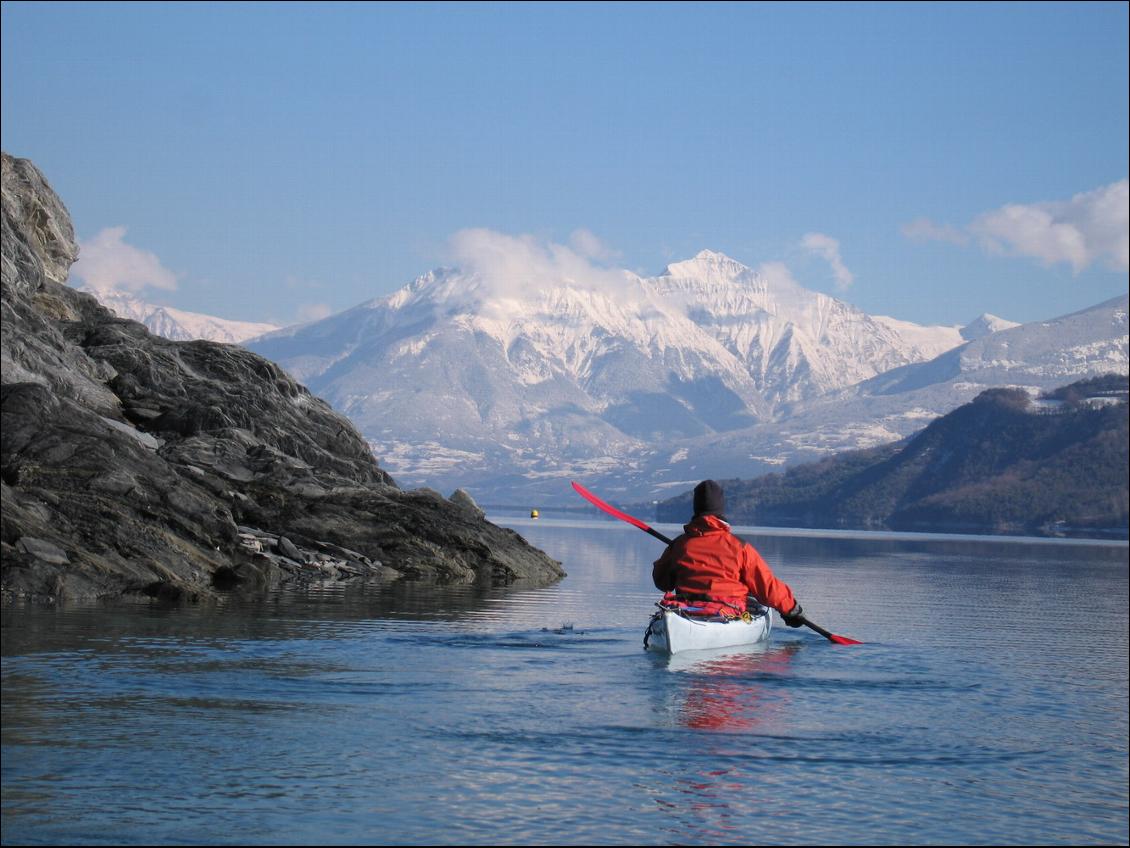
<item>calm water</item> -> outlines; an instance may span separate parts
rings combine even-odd
[[[2,836],[5,843],[135,843],[969,844],[1128,843],[1127,546],[794,533],[754,536],[753,541],[797,594],[813,622],[867,644],[835,647],[811,631],[779,628],[763,650],[668,661],[642,651],[642,632],[655,600],[649,569],[661,546],[645,534],[621,523],[499,519],[565,563],[569,577],[551,588],[503,593],[396,586],[292,592],[265,602],[167,610],[131,606],[3,611]]]

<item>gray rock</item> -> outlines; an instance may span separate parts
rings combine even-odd
[[[17,541],[17,547],[37,559],[47,563],[63,565],[69,562],[66,552],[53,543],[33,537],[23,536]]]
[[[305,558],[296,546],[286,536],[280,536],[278,540],[278,550],[283,556],[300,563],[305,561]]]
[[[138,482],[128,474],[119,472],[113,472],[109,474],[91,479],[88,485],[91,490],[118,495],[127,495],[140,487]]]
[[[62,284],[77,253],[69,215],[33,164],[4,155],[0,439],[0,478],[3,484],[0,583],[4,597],[73,598],[135,594],[164,601],[208,597],[224,587],[265,590],[301,571],[303,579],[413,576],[441,581],[543,584],[563,577],[560,565],[513,533],[486,522],[469,497],[447,501],[435,492],[403,492],[379,465],[351,423],[272,363],[237,346],[198,341],[177,343],[150,334],[141,324],[117,318],[89,296]],[[317,552],[328,556],[326,567],[310,564]]]
[[[156,451],[161,446],[162,442],[158,439],[145,432],[140,431],[133,426],[124,422],[102,417],[102,421],[109,426],[139,441],[142,445]]]
[[[485,515],[484,511],[480,508],[471,495],[463,489],[459,488],[454,491],[449,500],[454,504],[480,517]]]

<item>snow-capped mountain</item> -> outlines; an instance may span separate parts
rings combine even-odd
[[[238,344],[256,336],[277,330],[278,326],[273,324],[237,321],[147,303],[131,295],[95,289],[83,286],[79,289],[98,298],[101,303],[120,317],[137,321],[145,325],[152,333],[172,340],[181,341],[200,339],[227,343]]]
[[[1019,326],[1019,324],[987,313],[984,313],[974,321],[962,328],[961,335],[967,341],[976,340],[993,333]]]
[[[538,280],[536,286],[457,269],[434,270],[393,294],[308,325],[281,330],[250,342],[250,348],[273,359],[355,421],[387,468],[405,484],[470,488],[482,497],[545,480],[557,487],[561,478],[642,469],[655,447],[679,440],[709,440],[774,419],[801,401],[810,401],[895,368],[927,360],[962,343],[961,327],[927,327],[876,316],[788,281],[772,280],[721,254],[706,251],[649,279],[625,271],[605,273],[599,281]]]
[[[1035,390],[1052,388],[1073,380],[1109,372],[1126,372],[1128,360],[1128,295],[1123,295],[1084,310],[1051,320],[1011,326],[980,336],[928,362],[892,370],[860,385],[859,391],[864,397],[903,394],[932,387],[948,391],[958,386],[976,392],[995,386],[1021,386]]]
[[[992,387],[1020,387],[1034,395],[1083,378],[1130,371],[1130,338],[1127,321],[1128,297],[1123,295],[1093,307],[1052,320],[1021,324],[977,319],[969,333],[974,339],[926,362],[900,367],[792,408],[790,414],[707,439],[693,438],[673,441],[639,459],[635,467],[619,469],[617,480],[605,484],[640,498],[658,498],[688,488],[705,477],[752,477],[796,463],[813,460],[844,450],[871,447],[907,436]],[[994,322],[1004,329],[981,336],[977,331]]]
[[[664,273],[645,282],[663,300],[676,306],[742,362],[758,388],[772,404],[813,398],[906,364],[927,360],[962,343],[962,329],[957,327],[928,327],[881,316],[872,316],[853,306],[827,295],[807,290],[787,278],[770,280],[757,272],[720,253],[705,250],[691,260],[670,265]]]
[[[606,289],[572,285],[565,281],[525,290],[505,290],[478,274],[446,269],[424,275],[400,291],[305,327],[284,330],[255,341],[252,349],[276,360],[353,419],[377,447],[379,457],[396,472],[416,476],[396,459],[420,444],[427,455],[419,460],[432,470],[445,452],[461,465],[477,458],[490,467],[526,454],[593,462],[606,453],[618,459],[648,439],[697,434],[751,423],[763,411],[760,393],[741,362],[714,338],[658,299],[632,274],[617,275]]]

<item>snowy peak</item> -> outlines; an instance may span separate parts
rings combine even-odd
[[[663,275],[645,279],[627,271],[566,265],[538,257],[502,262],[495,253],[471,268],[443,268],[424,274],[396,292],[331,319],[334,331],[286,332],[291,341],[263,351],[312,381],[323,368],[340,369],[345,358],[378,350],[391,361],[407,361],[445,344],[450,350],[458,333],[498,344],[517,384],[532,385],[554,378],[583,382],[586,394],[594,384],[624,384],[623,378],[600,375],[601,364],[629,357],[638,382],[658,392],[672,379],[686,382],[711,377],[738,394],[747,409],[761,414],[781,402],[795,402],[874,377],[884,370],[928,359],[963,342],[956,328],[929,327],[869,316],[854,306],[799,286],[786,275],[770,283],[762,274],[718,251],[704,250],[691,259],[671,264]],[[608,405],[612,397],[590,398],[597,406]],[[338,352],[330,349],[335,338],[340,341]]]
[[[658,439],[743,427],[781,407],[875,376],[880,370],[923,360],[962,342],[955,328],[924,328],[904,322],[897,328],[829,296],[803,289],[789,279],[770,285],[758,272],[717,251],[703,251],[652,279],[530,250],[516,255],[488,244],[463,268],[442,268],[422,275],[393,294],[304,327],[288,329],[259,341],[254,349],[275,360],[360,422],[367,433],[397,408],[412,419],[417,433],[443,445],[472,432],[504,441],[515,449],[547,450],[585,443]]]
[[[655,371],[645,382],[662,385],[667,374],[693,380],[695,368],[715,374],[726,384],[751,390],[743,368],[710,336],[677,310],[657,298],[640,277],[625,271],[601,273],[594,278],[578,279],[560,276],[532,276],[491,277],[480,273],[448,269],[424,276],[389,297],[379,308],[387,327],[415,328],[426,336],[427,344],[449,343],[459,333],[498,343],[513,370],[513,379],[528,386],[554,377],[583,381],[592,375],[592,362],[613,354],[630,352],[643,369]],[[396,354],[419,350],[419,332],[395,345]]]
[[[1078,375],[1089,377],[1108,372],[1126,373],[1130,357],[1127,330],[1127,311],[1130,297],[1122,295],[1092,307],[1054,319],[1012,326],[969,343],[960,349],[961,368],[965,375],[987,373],[990,380],[1001,382],[1027,383],[1047,388],[1067,377],[1074,378]]]
[[[688,306],[703,299],[714,300],[714,306],[723,306],[730,312],[753,309],[771,309],[774,300],[784,294],[796,296],[788,281],[775,281],[772,287],[766,278],[753,269],[721,253],[706,250],[699,253],[692,259],[668,265],[663,273],[646,281],[649,288],[663,297]]]
[[[1081,311],[1050,320],[1011,325],[1010,321],[1001,329],[967,342],[931,361],[918,363],[882,374],[858,388],[863,394],[888,395],[931,389],[936,392],[952,390],[955,385],[979,390],[996,386],[1026,386],[1034,390],[1052,388],[1070,381],[1110,373],[1126,373],[1130,364],[1130,340],[1127,333],[1128,296],[1123,295]]]
[[[1018,326],[1019,324],[993,315],[989,313],[984,313],[978,318],[961,328],[960,335],[967,341],[977,340],[992,333]]]
[[[691,259],[669,264],[661,276],[674,279],[695,280],[710,284],[730,284],[751,279],[759,280],[758,275],[752,269],[722,253],[704,249]]]
[[[175,341],[184,341],[201,339],[231,344],[239,344],[250,339],[279,329],[276,324],[236,321],[147,303],[131,295],[94,289],[84,286],[78,289],[94,296],[107,308],[120,317],[142,323],[154,334]]]
[[[790,402],[813,397],[872,377],[885,370],[930,358],[963,342],[956,328],[930,327],[868,315],[856,307],[825,294],[808,290],[796,283],[783,268],[768,267],[762,274],[719,252],[703,251],[690,260],[669,265],[665,274],[647,281],[659,297],[680,308],[684,314],[742,361],[755,382],[771,402]]]

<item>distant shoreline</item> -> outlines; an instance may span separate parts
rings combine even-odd
[[[807,536],[842,538],[925,540],[1026,542],[1100,545],[1117,547],[1130,546],[1130,532],[1125,528],[1112,530],[1106,535],[1087,535],[1076,533],[1033,535],[1029,533],[1004,533],[997,531],[898,530],[883,528],[844,527],[832,528],[793,526],[769,526],[734,524],[732,529],[740,535]],[[622,527],[626,530],[636,530],[630,526],[610,517],[605,518],[590,509],[565,507],[560,508],[552,507],[538,508],[540,518],[529,517],[529,510],[522,507],[495,505],[484,505],[488,520],[495,522],[505,520],[528,525],[565,520],[577,521],[598,526]],[[679,528],[679,523],[653,521],[653,526],[660,528]],[[654,518],[642,510],[631,513],[645,519]]]

